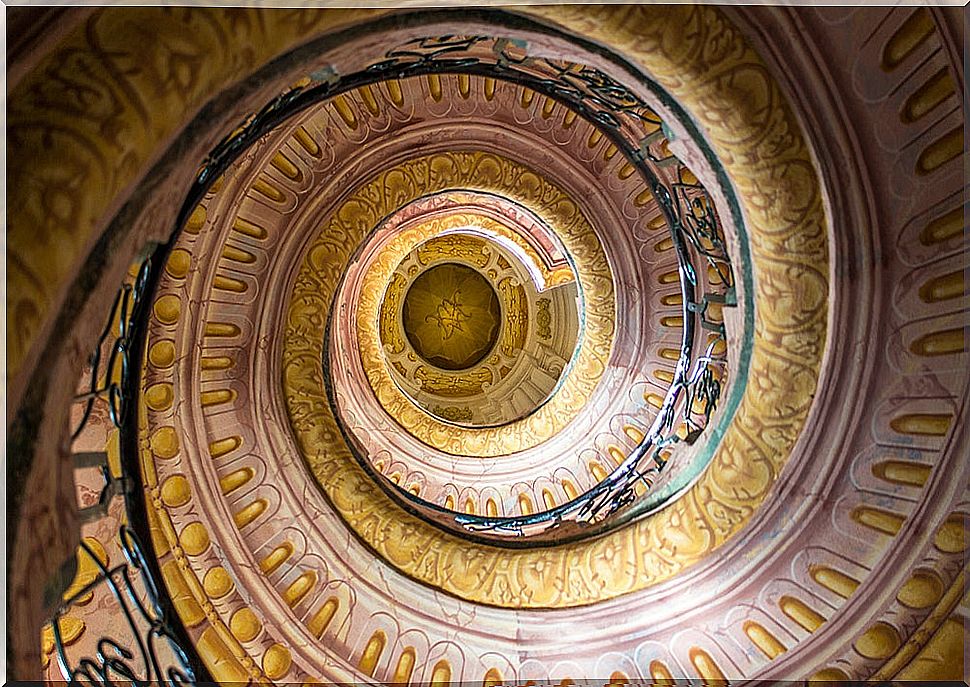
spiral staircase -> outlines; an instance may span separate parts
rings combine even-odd
[[[967,679],[967,537],[970,521],[967,348],[964,11],[945,7],[845,8],[542,4],[490,9],[240,9],[160,8],[8,9],[7,194],[7,655],[9,675],[20,680],[254,683],[540,684]]]

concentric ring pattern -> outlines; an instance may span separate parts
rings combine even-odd
[[[868,326],[849,312],[831,277],[841,269],[829,214],[840,206],[823,174],[827,165],[772,71],[721,11],[558,7],[535,10],[513,22],[378,24],[327,49],[283,95],[225,139],[202,169],[186,219],[167,246],[152,288],[139,382],[137,440],[152,547],[180,618],[212,676],[222,681],[428,683],[698,677],[708,680],[756,676],[796,661],[883,554],[870,532],[899,533],[921,471],[898,452],[938,450],[949,421],[928,395],[912,388],[879,406],[871,426],[893,446],[850,475],[870,500],[838,497],[824,509],[796,498],[840,477],[840,461],[813,457],[812,447],[855,442],[863,433],[821,437],[805,428],[835,412],[824,384],[851,362],[831,333]],[[859,628],[851,657],[832,651],[812,671],[825,679],[873,673],[906,647],[902,623],[932,623],[961,580],[966,515],[941,511],[936,532],[882,620]],[[944,356],[950,339],[900,330],[911,357]],[[830,542],[844,538],[861,552],[854,562]],[[924,301],[946,292],[948,281],[918,290]]]
[[[397,611],[394,631],[367,610],[388,606],[388,596],[422,599],[431,594],[458,613],[486,614],[481,657],[500,645],[511,609],[549,609],[591,604],[592,614],[609,613],[690,564],[702,551],[667,544],[702,492],[732,479],[733,425],[758,417],[760,404],[744,403],[750,363],[770,343],[752,327],[751,284],[738,279],[753,258],[765,274],[773,273],[770,259],[750,252],[733,191],[710,173],[718,163],[702,139],[684,139],[696,172],[670,151],[671,128],[684,128],[657,87],[625,86],[597,68],[512,52],[501,40],[475,36],[419,39],[387,55],[420,53],[427,62],[464,52],[481,67],[385,78],[331,95],[268,130],[210,189],[174,244],[156,296],[148,347],[171,342],[179,353],[166,369],[147,362],[143,377],[145,461],[163,488],[174,478],[194,492],[175,510],[156,511],[185,570],[209,596],[223,593],[223,579],[271,604],[252,617],[221,603],[210,610],[251,657],[239,670],[277,680],[298,670],[310,677],[337,658],[373,676],[385,651],[412,623],[441,660],[431,663],[432,681],[463,673],[467,649],[441,643],[453,621],[416,618],[424,602]],[[313,643],[294,657],[294,632],[346,638],[347,648]],[[493,65],[495,55],[519,60],[516,80]],[[408,671],[418,646],[408,643],[392,671]],[[381,563],[369,571],[347,567],[355,557],[370,555]],[[547,85],[554,77],[580,95],[569,101]],[[818,320],[792,320],[787,329],[810,335]],[[724,538],[745,519],[732,517],[718,525]],[[244,647],[274,636],[259,658]],[[257,566],[225,567],[240,554]],[[697,179],[707,174],[714,193]]]
[[[965,680],[970,603],[966,590],[970,496],[966,176],[965,17],[947,6],[838,8],[630,4],[421,9],[413,2],[370,9],[150,7],[10,8],[8,52],[8,657],[12,678],[57,680],[251,684],[613,684],[647,682]]]

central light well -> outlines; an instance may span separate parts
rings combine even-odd
[[[404,299],[402,317],[405,334],[417,354],[430,364],[445,370],[465,370],[482,361],[498,341],[502,315],[498,296],[486,278],[470,267],[457,263],[444,263],[432,267],[419,275],[411,285]]]
[[[420,241],[397,263],[384,292],[378,319],[384,362],[389,377],[414,405],[441,421],[468,427],[501,426],[532,413],[550,398],[566,371],[577,346],[579,318],[576,281],[567,264],[563,282],[553,284],[549,270],[528,242],[505,226],[470,213],[450,216],[455,228]],[[440,228],[440,219],[426,228]]]

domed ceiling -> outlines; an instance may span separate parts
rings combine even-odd
[[[308,11],[306,23],[283,21],[280,12],[99,11],[87,22],[88,33],[130,35],[157,23],[160,45],[204,43],[201,16],[235,47],[250,16],[273,20],[292,43],[223,52],[249,61],[224,82],[245,84],[214,97],[164,161],[148,151],[167,136],[156,130],[127,162],[168,170],[118,217],[141,229],[166,202],[182,209],[146,252],[118,251],[116,272],[129,270],[117,302],[99,295],[105,328],[75,396],[70,430],[85,525],[73,581],[39,647],[47,676],[79,674],[99,632],[111,633],[112,605],[92,585],[121,560],[158,583],[140,609],[177,675],[237,683],[569,683],[580,680],[848,679],[923,675],[920,661],[953,661],[965,638],[954,626],[964,609],[968,466],[963,415],[966,399],[963,277],[957,268],[966,248],[951,226],[962,208],[951,133],[963,110],[938,81],[893,70],[934,39],[921,14],[888,12],[876,55],[854,40],[858,74],[880,61],[884,93],[908,93],[899,127],[924,122],[911,160],[870,168],[848,147],[837,95],[812,99],[792,82],[823,73],[804,59],[809,44],[851,33],[852,14],[812,15],[796,56],[785,57],[763,27],[785,25],[787,15],[696,7],[556,7],[507,12]],[[894,179],[895,218],[878,214],[879,175]],[[15,127],[14,149],[36,145]],[[936,48],[934,74],[950,64]]]
[[[504,330],[511,330],[513,312],[522,320],[521,308],[516,308],[511,297],[507,303],[504,321],[498,302],[498,296],[485,277],[473,268],[463,264],[447,262],[435,265],[418,275],[406,290],[400,315],[404,332],[418,356],[435,368],[451,371],[463,371],[481,362],[497,343],[499,326]]]

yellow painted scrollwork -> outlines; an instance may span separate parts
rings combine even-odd
[[[320,360],[317,349],[306,341],[291,340],[284,355],[288,400],[296,434],[315,474],[348,524],[382,557],[403,572],[429,585],[480,603],[530,608],[576,606],[614,597],[665,580],[705,557],[744,526],[767,495],[800,434],[815,392],[825,340],[828,289],[826,221],[817,173],[795,118],[759,57],[716,8],[701,6],[679,7],[627,6],[587,8],[550,7],[530,9],[591,38],[613,44],[639,63],[696,116],[737,190],[746,218],[754,266],[757,309],[749,385],[734,418],[704,475],[686,495],[660,512],[601,539],[535,551],[478,547],[439,531],[398,509],[369,481],[342,446],[322,453],[318,437],[336,435],[327,418],[305,406],[316,391],[307,384]],[[495,181],[505,177],[500,161],[438,158],[422,160],[414,171],[433,189],[473,167]],[[308,292],[293,300],[289,319],[291,331],[307,330],[307,309],[327,307],[322,296]],[[550,209],[549,222],[560,228],[575,215],[575,205],[566,203]],[[542,179],[528,172],[530,182],[517,189],[541,189]],[[542,195],[534,193],[519,200],[532,208]],[[448,434],[434,432],[431,439],[446,446]],[[307,269],[315,269],[312,250]]]
[[[538,445],[560,431],[585,406],[609,361],[615,327],[615,304],[612,274],[598,238],[576,203],[561,190],[526,167],[501,156],[482,152],[436,154],[417,158],[385,171],[353,192],[334,213],[315,242],[310,247],[290,298],[308,317],[325,316],[329,301],[315,301],[318,294],[333,292],[333,281],[322,274],[313,256],[326,256],[342,265],[367,228],[375,225],[398,208],[387,206],[391,197],[399,207],[424,195],[452,189],[478,190],[500,194],[532,210],[554,230],[574,260],[586,305],[585,329],[576,362],[557,393],[538,411],[518,421],[498,427],[458,429],[431,416],[413,404],[397,386],[387,370],[376,322],[380,320],[382,293],[403,258],[436,233],[474,222],[488,232],[511,233],[498,222],[476,215],[453,215],[422,225],[403,228],[388,242],[365,275],[357,313],[358,347],[369,384],[385,410],[414,437],[446,453],[484,457],[506,455]],[[520,315],[505,331],[500,345],[508,355],[522,346],[527,318]],[[515,289],[500,286],[506,308],[521,310],[515,301]],[[304,338],[308,330],[294,320],[290,330]],[[309,303],[321,303],[319,311]],[[292,349],[288,342],[284,356]]]

